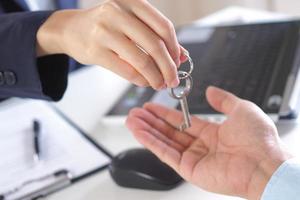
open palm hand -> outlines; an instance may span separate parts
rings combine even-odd
[[[282,149],[275,125],[256,105],[217,88],[211,87],[207,90],[207,95],[208,101],[214,109],[225,114],[228,118],[221,124],[211,123],[192,116],[192,127],[183,132],[178,131],[177,127],[182,121],[182,113],[156,104],[145,104],[144,108],[138,108],[131,111],[127,121],[127,125],[139,142],[158,156],[161,160],[169,165],[175,170],[185,179],[200,187],[209,191],[225,194],[239,196],[251,199],[258,199],[270,177],[277,168],[288,156]]]

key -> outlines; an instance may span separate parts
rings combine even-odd
[[[181,82],[179,87],[171,89],[170,94],[170,96],[174,98],[179,100],[182,112],[183,112],[183,122],[179,127],[179,131],[183,132],[186,129],[190,127],[191,127],[191,119],[188,105],[187,101],[187,97],[189,94],[192,88],[193,82],[191,75],[187,72],[182,71],[178,71],[178,77]],[[181,85],[182,81],[185,81],[185,85]]]
[[[181,109],[183,113],[183,119],[184,119],[183,123],[179,126],[179,130],[182,132],[186,129],[190,127],[191,127],[191,121],[190,114],[187,101],[187,97],[186,96],[182,97],[179,101],[181,106]]]

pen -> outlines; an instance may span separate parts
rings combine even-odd
[[[37,163],[41,160],[40,155],[40,140],[41,128],[41,124],[38,120],[34,120],[33,123],[33,147],[34,153],[33,158],[36,163]]]

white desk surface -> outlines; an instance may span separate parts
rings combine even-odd
[[[99,67],[90,67],[82,70],[71,75],[68,89],[64,99],[56,105],[63,111],[81,127],[89,133],[96,141],[100,143],[110,151],[115,154],[130,148],[140,146],[131,135],[123,123],[111,124],[104,123],[103,116],[120,96],[121,94],[129,85],[126,81]],[[173,190],[166,192],[156,192],[122,188],[116,185],[111,178],[107,170],[105,170],[72,186],[50,196],[46,199],[53,200],[69,199],[76,200],[96,200],[100,199],[111,200],[117,200],[121,199],[126,200],[150,200],[154,199],[167,200],[181,199],[196,200],[229,200],[240,199],[236,198],[213,194],[186,183]],[[237,7],[232,7],[221,11],[197,22],[199,24],[207,24],[218,23],[225,20],[225,22],[234,20],[255,21],[265,19],[283,18],[283,15],[276,15],[261,11],[250,10]],[[295,155],[300,156],[300,125],[295,121],[293,122],[281,122],[278,126],[281,137]]]

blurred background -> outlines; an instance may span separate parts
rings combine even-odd
[[[189,23],[193,21],[223,8],[230,6],[241,6],[245,7],[278,12],[291,14],[292,15],[300,16],[300,0],[148,0],[150,2],[167,16],[177,26]],[[80,5],[81,7],[86,8],[93,6],[100,3],[105,0],[81,0]]]

